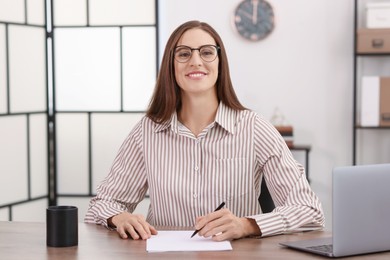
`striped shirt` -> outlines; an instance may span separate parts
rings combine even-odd
[[[311,189],[305,176],[304,168],[294,159],[284,140],[275,128],[266,120],[251,110],[235,111],[220,103],[215,120],[197,136],[179,122],[175,112],[169,122],[158,124],[145,117],[134,127],[120,148],[108,175],[98,187],[96,196],[91,201],[85,218],[86,222],[101,224],[107,226],[107,219],[124,211],[133,212],[139,202],[143,200],[149,190],[150,202],[147,219],[150,224],[158,226],[194,226],[196,217],[210,213],[222,202],[226,202],[226,207],[236,216],[254,218],[259,226],[263,236],[279,234],[292,231],[305,225],[324,226],[324,217],[320,201]],[[262,214],[258,200],[261,190],[261,183],[263,175],[276,206],[272,212]]]

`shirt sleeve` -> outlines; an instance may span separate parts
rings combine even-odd
[[[270,193],[275,205],[275,209],[269,213],[251,216],[249,218],[255,219],[262,233],[262,237],[297,231],[301,227],[306,226],[312,229],[324,228],[324,216],[321,204],[318,198],[311,188],[306,178],[305,171],[302,165],[295,160],[281,135],[270,123],[257,116],[254,129],[256,158],[259,168],[263,175]]]
[[[107,219],[125,211],[132,213],[139,202],[143,200],[148,188],[146,177],[145,163],[143,155],[141,142],[142,138],[142,125],[140,121],[130,133],[121,146],[115,159],[108,175],[97,188],[97,193],[95,197],[91,199],[84,221],[88,223],[94,223],[103,225],[107,227]]]

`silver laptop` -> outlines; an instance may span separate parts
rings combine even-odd
[[[333,169],[333,216],[332,237],[330,238],[305,240],[292,242],[285,242],[280,244],[288,247],[331,257],[337,257],[386,251],[390,250],[390,164],[376,164],[374,165],[368,165],[337,167]]]

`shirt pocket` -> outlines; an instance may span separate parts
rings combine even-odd
[[[216,159],[214,162],[213,170],[210,177],[213,180],[210,180],[212,184],[212,195],[221,201],[229,202],[244,199],[245,195],[253,188],[253,180],[249,171],[249,161],[245,158],[234,158],[230,159]]]

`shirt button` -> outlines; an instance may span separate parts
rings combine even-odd
[[[194,171],[196,171],[200,170],[199,169],[198,165],[197,167],[196,165],[194,169],[196,170]]]
[[[195,192],[193,195],[193,199],[194,197],[196,199],[198,196]]]

